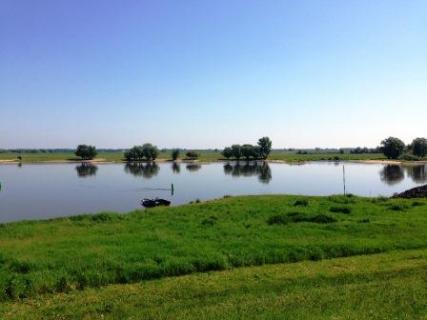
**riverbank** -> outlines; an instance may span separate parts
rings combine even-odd
[[[228,197],[223,199],[175,207],[136,211],[126,214],[104,213],[49,220],[12,223],[0,225],[0,289],[2,302],[25,298],[35,298],[50,294],[72,293],[87,289],[117,284],[130,284],[142,281],[203,272],[227,270],[248,266],[296,262],[300,261],[330,259],[348,256],[427,248],[427,234],[426,199],[414,200],[333,196],[328,197],[280,196],[249,196],[245,197]]]
[[[307,154],[299,154],[296,152],[273,150],[267,161],[273,162],[294,163],[313,161],[381,161],[386,160],[382,154],[361,154],[319,153],[315,152]],[[42,153],[24,153],[18,155],[22,158],[20,161],[17,153],[0,153],[0,164],[3,163],[79,163],[83,161],[76,157],[72,152],[54,153]],[[123,152],[99,152],[98,157],[91,161],[95,163],[124,163]],[[197,162],[205,163],[222,161],[226,161],[219,151],[203,150],[198,151],[200,156]],[[170,161],[171,156],[170,152],[160,152],[158,159],[155,161],[162,162]],[[185,159],[179,161],[186,161]]]

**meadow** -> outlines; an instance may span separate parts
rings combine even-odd
[[[356,154],[346,153],[342,154],[338,152],[318,152],[314,151],[306,154],[300,154],[294,151],[273,150],[269,156],[268,160],[291,162],[312,161],[320,161],[324,160],[328,161],[345,160],[384,160],[385,158],[383,154],[377,153],[366,153]],[[60,152],[46,153],[42,152],[32,153],[26,152],[22,153],[2,152],[0,154],[0,160],[16,160],[18,156],[22,156],[22,163],[45,162],[53,162],[57,161],[61,162],[80,161],[80,158],[76,157],[73,152]],[[95,160],[110,162],[123,162],[124,160],[123,152],[117,151],[99,151]],[[199,157],[198,161],[205,162],[211,162],[221,160],[225,160],[220,151],[210,150],[197,150]],[[171,151],[164,150],[159,152],[158,160],[171,160]]]
[[[409,320],[426,319],[427,307],[427,249],[392,251],[387,253],[316,261],[307,261],[290,264],[280,264],[241,268],[217,272],[200,273],[179,277],[173,277],[130,284],[113,285],[101,288],[92,288],[67,294],[50,294],[34,298],[0,304],[0,317],[14,320],[33,319],[199,319],[380,319],[405,319]]]
[[[125,214],[113,213],[103,213],[42,221],[27,221],[0,225],[0,299],[4,302],[39,297],[43,295],[69,293],[116,284],[129,284],[147,280],[205,272],[227,270],[243,267],[305,261],[313,261],[358,255],[368,255],[399,250],[427,249],[427,220],[426,216],[427,200],[410,200],[379,198],[365,198],[350,196],[310,197],[279,196],[264,196],[228,197],[223,199],[168,208],[157,208]]]

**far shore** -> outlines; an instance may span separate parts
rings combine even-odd
[[[371,164],[408,165],[418,165],[427,164],[427,160],[412,161],[402,160],[374,159],[370,160],[368,159],[364,160],[354,159],[327,160],[323,159],[291,160],[280,160],[268,159],[266,160],[248,160],[250,161],[264,161],[270,163],[296,164],[300,163],[300,164],[308,162],[333,162],[356,163]],[[80,160],[76,159],[70,160],[65,159],[61,160],[28,160],[20,161],[16,159],[0,159],[0,164],[67,164],[80,164],[84,163],[95,164],[104,164],[125,163],[129,163],[124,160],[109,160],[101,158],[89,160]],[[248,161],[244,159],[239,160],[233,159],[228,160],[224,159],[209,160],[199,159],[192,160],[188,159],[180,159],[175,161],[170,159],[157,159],[154,161],[137,161],[141,163],[149,163],[153,162],[162,163],[170,162],[183,163],[200,163],[204,164],[224,162],[234,162],[238,161],[245,162]]]

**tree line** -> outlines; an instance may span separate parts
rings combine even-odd
[[[427,138],[415,138],[410,145],[406,145],[401,139],[394,137],[385,138],[381,143],[380,149],[383,153],[388,159],[418,160],[425,157],[427,154]]]
[[[261,159],[265,160],[271,152],[272,146],[272,141],[267,137],[263,137],[258,140],[258,142],[256,146],[249,144],[242,144],[244,145],[235,144],[229,147],[227,147],[222,151],[222,155],[227,159],[233,158],[237,160],[243,158],[247,160],[254,159],[254,160]]]

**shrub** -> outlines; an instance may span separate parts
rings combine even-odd
[[[410,161],[418,161],[421,159],[417,156],[412,154],[407,153],[403,154],[400,158],[401,160]]]
[[[197,152],[193,151],[189,151],[186,153],[186,157],[189,159],[194,160],[198,158],[199,156],[199,154]]]
[[[233,155],[233,149],[232,151],[231,147],[227,147],[222,151],[222,155],[226,158],[228,159],[232,157]]]

